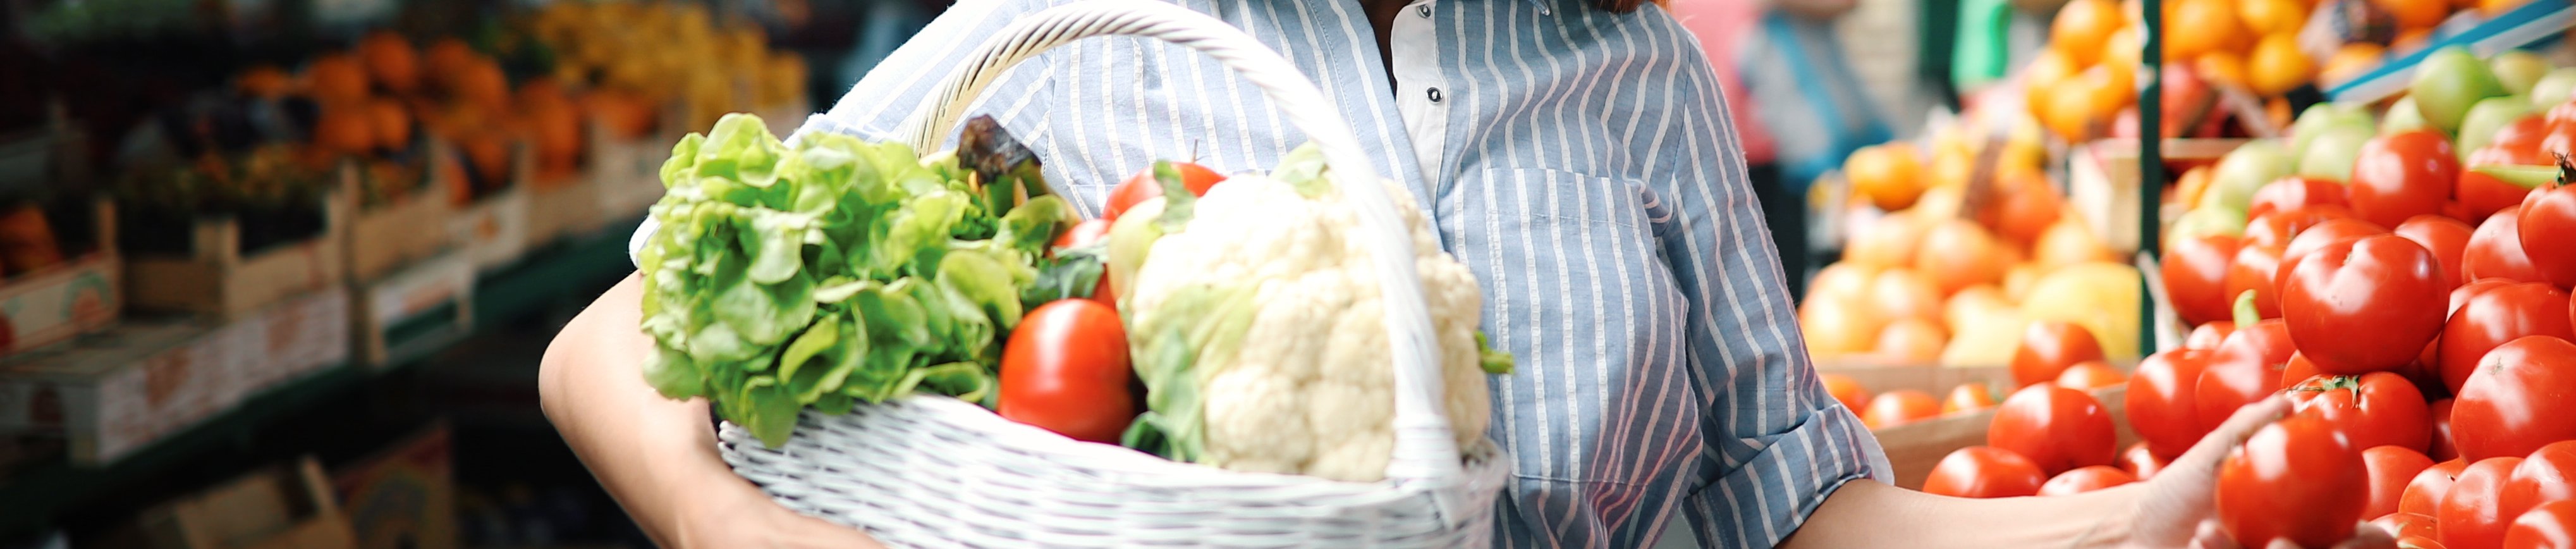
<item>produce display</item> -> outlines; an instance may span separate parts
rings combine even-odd
[[[658,344],[644,377],[667,398],[707,397],[721,415],[775,447],[791,437],[803,409],[833,414],[915,392],[949,395],[995,408],[1001,416],[1086,441],[1121,444],[1177,460],[1237,470],[1302,474],[1347,481],[1379,481],[1392,454],[1395,397],[1382,306],[1354,206],[1328,181],[1320,153],[1311,146],[1292,151],[1273,172],[1222,176],[1189,164],[1160,163],[1110,194],[1116,218],[1078,223],[1066,201],[1050,194],[1033,157],[986,118],[969,123],[958,152],[921,157],[905,146],[818,133],[788,148],[752,115],[730,114],[707,133],[684,137],[661,172],[669,192],[651,211],[662,224],[638,255],[646,283],[643,328]],[[1482,294],[1464,266],[1440,251],[1420,210],[1393,192],[1408,228],[1436,334],[1448,416],[1463,448],[1482,436],[1487,418],[1486,373],[1509,371],[1511,358],[1491,350],[1477,331]]]

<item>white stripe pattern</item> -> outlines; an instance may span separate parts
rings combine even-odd
[[[1444,245],[1474,271],[1488,298],[1483,325],[1495,344],[1519,358],[1516,373],[1495,378],[1493,437],[1517,456],[1516,477],[1501,504],[1496,540],[1505,547],[1643,547],[1653,544],[1677,510],[1706,547],[1770,547],[1786,536],[1834,489],[1853,479],[1886,478],[1883,453],[1852,413],[1827,396],[1810,365],[1716,80],[1695,38],[1654,5],[1629,15],[1598,11],[1577,0],[1429,0],[1407,7],[1402,17],[1426,19],[1431,35],[1398,38],[1400,66],[1441,87],[1437,100],[1417,100],[1427,89],[1388,78],[1363,11],[1347,0],[1177,0],[1236,25],[1283,54],[1340,103],[1381,173],[1401,181],[1431,213]],[[1196,159],[1222,172],[1267,168],[1302,138],[1250,87],[1206,58],[1171,45],[1131,37],[1082,41],[1038,56],[994,84],[972,112],[990,113],[1039,151],[1048,177],[1088,215],[1096,215],[1109,188],[1154,159]],[[828,112],[808,119],[804,129],[884,138],[974,46],[1018,16],[1070,0],[962,0],[873,70]],[[1437,144],[1436,169],[1417,169],[1415,140]],[[1408,128],[1437,128],[1439,135],[1409,135]],[[1441,117],[1436,124],[1408,124],[1408,118]]]

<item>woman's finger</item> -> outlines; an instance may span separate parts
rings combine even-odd
[[[2214,465],[2230,451],[2263,426],[2285,417],[2291,411],[2292,405],[2289,400],[2278,395],[2273,395],[2238,409],[2229,419],[2203,439],[2176,462],[2191,461],[2193,465]]]
[[[2215,520],[2204,520],[2197,526],[2192,542],[2192,547],[2199,549],[2242,549],[2224,531]]]

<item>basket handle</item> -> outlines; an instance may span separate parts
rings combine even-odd
[[[1437,345],[1416,269],[1411,234],[1338,107],[1291,63],[1249,35],[1220,20],[1171,4],[1149,0],[1084,0],[1028,15],[984,42],[895,133],[922,151],[937,147],[984,88],[1019,62],[1050,48],[1085,38],[1107,36],[1144,36],[1191,48],[1215,59],[1256,86],[1292,124],[1321,149],[1330,179],[1356,205],[1384,305],[1395,373],[1395,443],[1386,476],[1398,483],[1423,482],[1453,486],[1463,476],[1458,449],[1445,415],[1443,378],[1438,370]],[[1451,490],[1433,489],[1445,517],[1465,516]]]

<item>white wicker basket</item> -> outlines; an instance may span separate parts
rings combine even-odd
[[[987,41],[897,133],[921,151],[936,147],[984,87],[1018,62],[1057,45],[1092,36],[1143,36],[1186,46],[1216,59],[1254,84],[1323,151],[1333,180],[1357,204],[1386,306],[1396,398],[1395,446],[1385,482],[1340,482],[1305,476],[1237,472],[1171,461],[1115,446],[1082,442],[1001,418],[981,407],[946,397],[912,396],[858,408],[843,416],[805,412],[789,444],[772,450],[732,423],[721,427],[721,450],[734,470],[792,509],[866,530],[885,544],[915,547],[1480,547],[1490,544],[1494,503],[1511,463],[1489,440],[1460,451],[1444,416],[1435,340],[1412,258],[1411,237],[1337,107],[1286,60],[1243,33],[1206,15],[1152,0],[1088,0],[1032,14]]]

